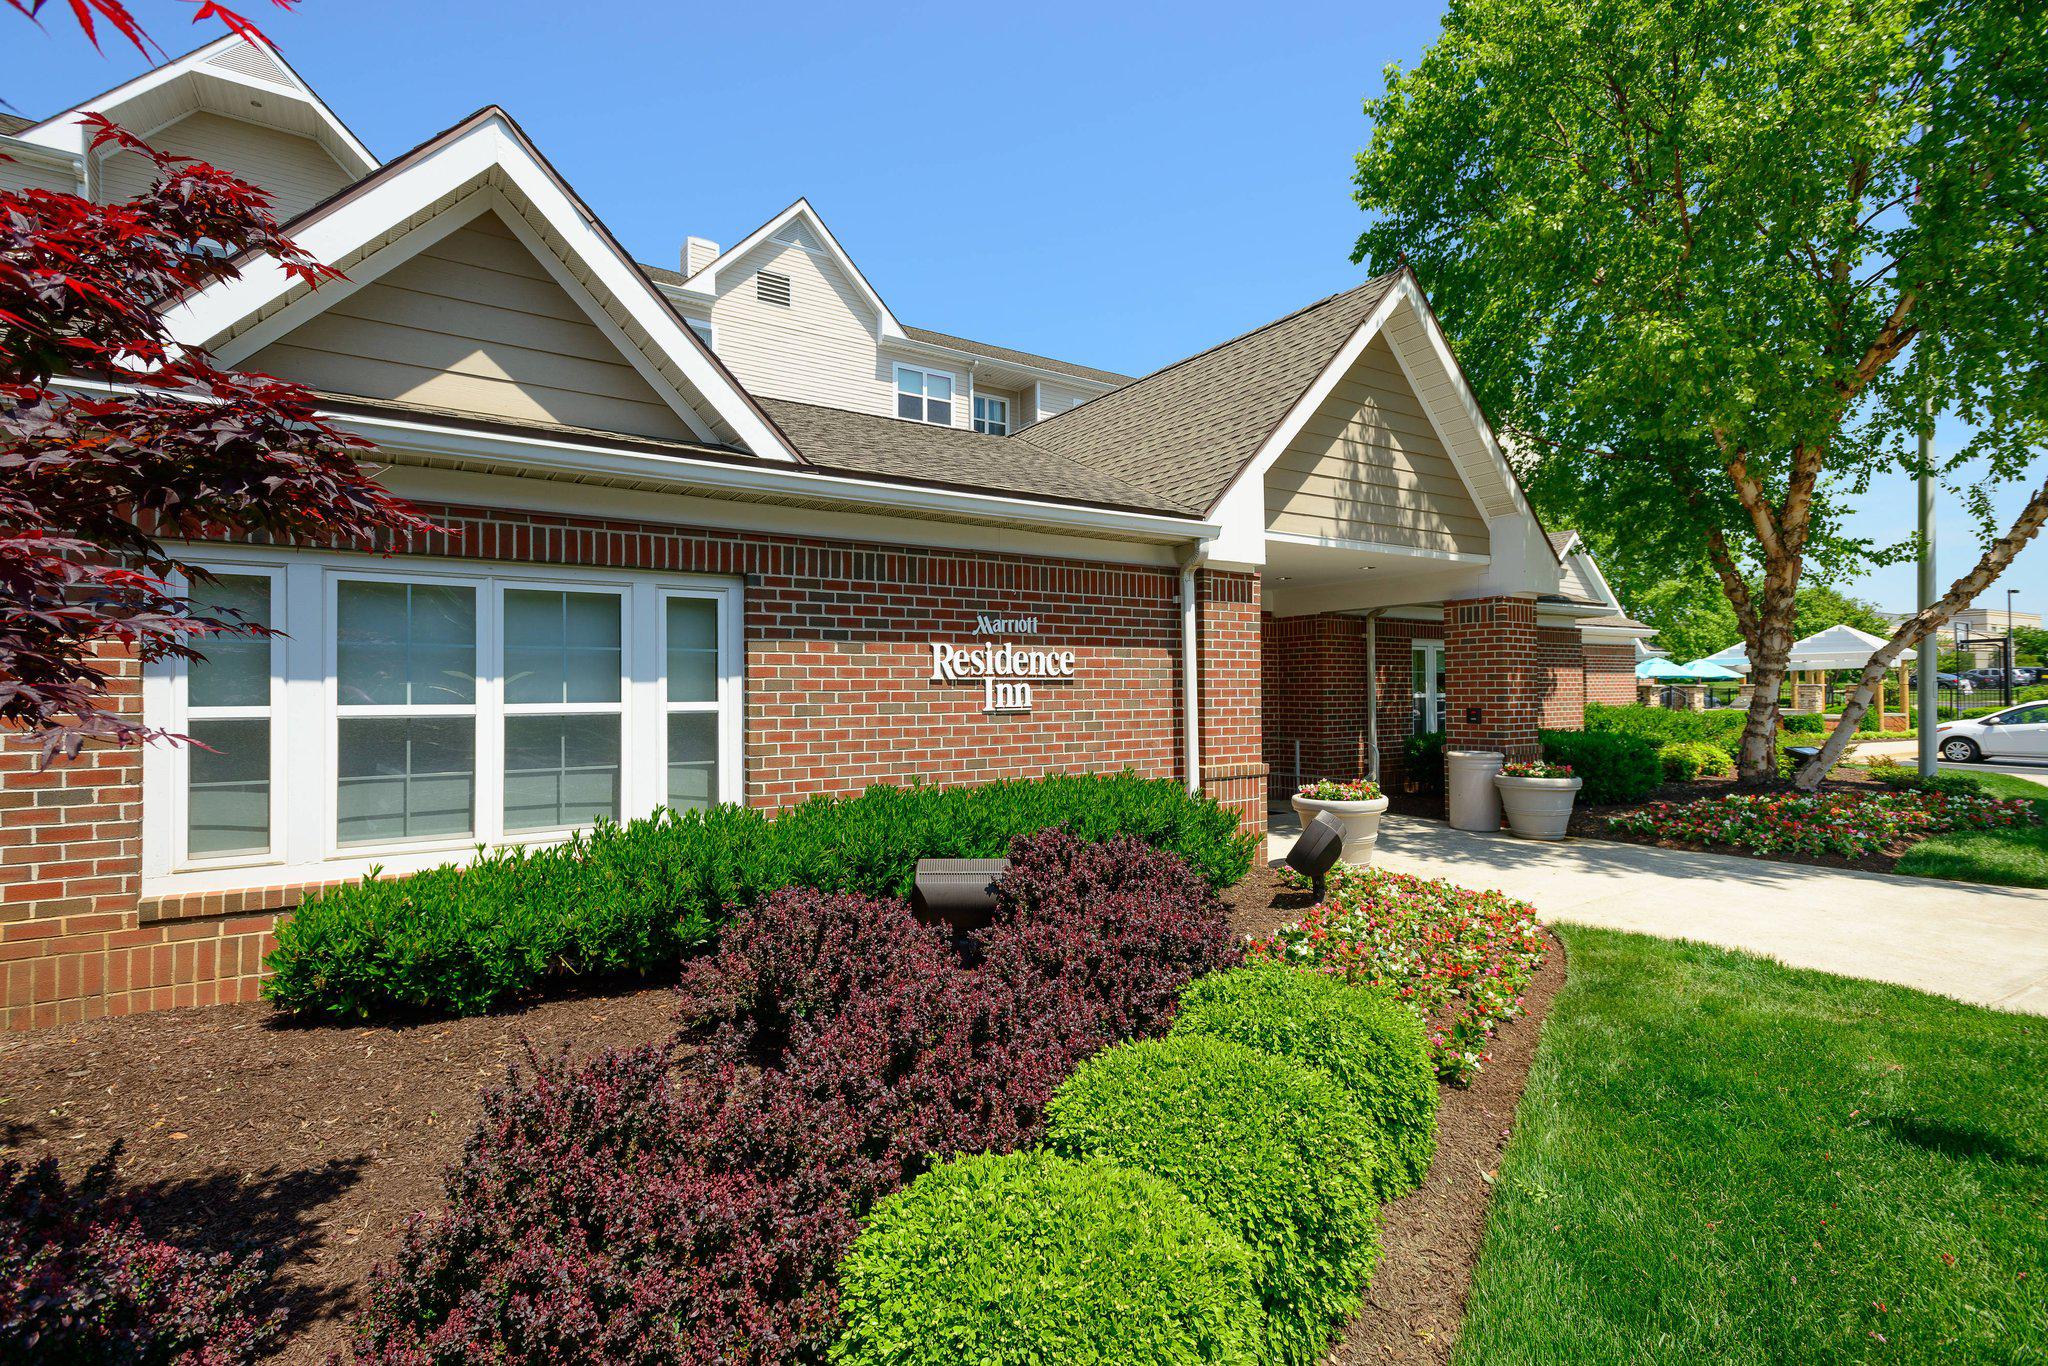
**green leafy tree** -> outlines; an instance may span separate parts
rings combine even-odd
[[[2015,625],[2013,631],[2015,659],[2017,663],[2032,665],[2048,663],[2048,629]]]
[[[1365,103],[1373,138],[1356,162],[1356,200],[1374,216],[1355,253],[1380,269],[1407,260],[1430,291],[1470,378],[1537,486],[1571,488],[1578,525],[1624,525],[1660,553],[1710,565],[1753,661],[1757,686],[1740,754],[1745,782],[1774,777],[1772,736],[1805,574],[1899,558],[1912,547],[1860,541],[1843,527],[1848,502],[1878,478],[1915,468],[1914,441],[1936,399],[1977,434],[1938,463],[1944,477],[1978,461],[1963,495],[1980,515],[1988,545],[1936,606],[1897,627],[1859,680],[1837,733],[1799,781],[1814,784],[1834,762],[1897,653],[1977,596],[2048,519],[2048,482],[2002,532],[1989,518],[1989,490],[2028,477],[2048,426],[2043,319],[2048,309],[2048,24],[2022,0],[1453,0],[1442,34],[1413,71],[1388,70],[1385,95]]]

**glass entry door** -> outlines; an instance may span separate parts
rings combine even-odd
[[[1417,641],[1412,643],[1411,666],[1411,734],[1423,734],[1444,730],[1444,703],[1446,683],[1443,643],[1439,641]]]

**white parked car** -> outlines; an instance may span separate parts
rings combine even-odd
[[[2015,706],[2000,712],[1976,718],[1942,723],[1937,728],[1938,750],[1942,758],[1954,762],[1971,762],[1988,758],[2048,758],[2048,702],[2036,701]]]

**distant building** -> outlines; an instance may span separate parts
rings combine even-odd
[[[1975,667],[1995,666],[2001,658],[2003,638],[2009,626],[2040,629],[2042,622],[2041,614],[2015,608],[2008,617],[2005,607],[1973,605],[1960,611],[1936,633],[1943,650],[1963,648],[1971,658]],[[1893,624],[1906,620],[1911,613],[1888,612],[1884,614]]]

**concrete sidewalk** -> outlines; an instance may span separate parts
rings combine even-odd
[[[1899,984],[2005,1010],[2048,1015],[2048,892],[1857,872],[1583,839],[1543,843],[1456,831],[1439,821],[1391,815],[1382,826],[1375,866],[1507,893],[1532,904],[1546,921],[1564,921],[1699,941],[1766,954],[1788,964]],[[1270,857],[1281,857],[1293,841],[1290,829],[1270,836]]]

